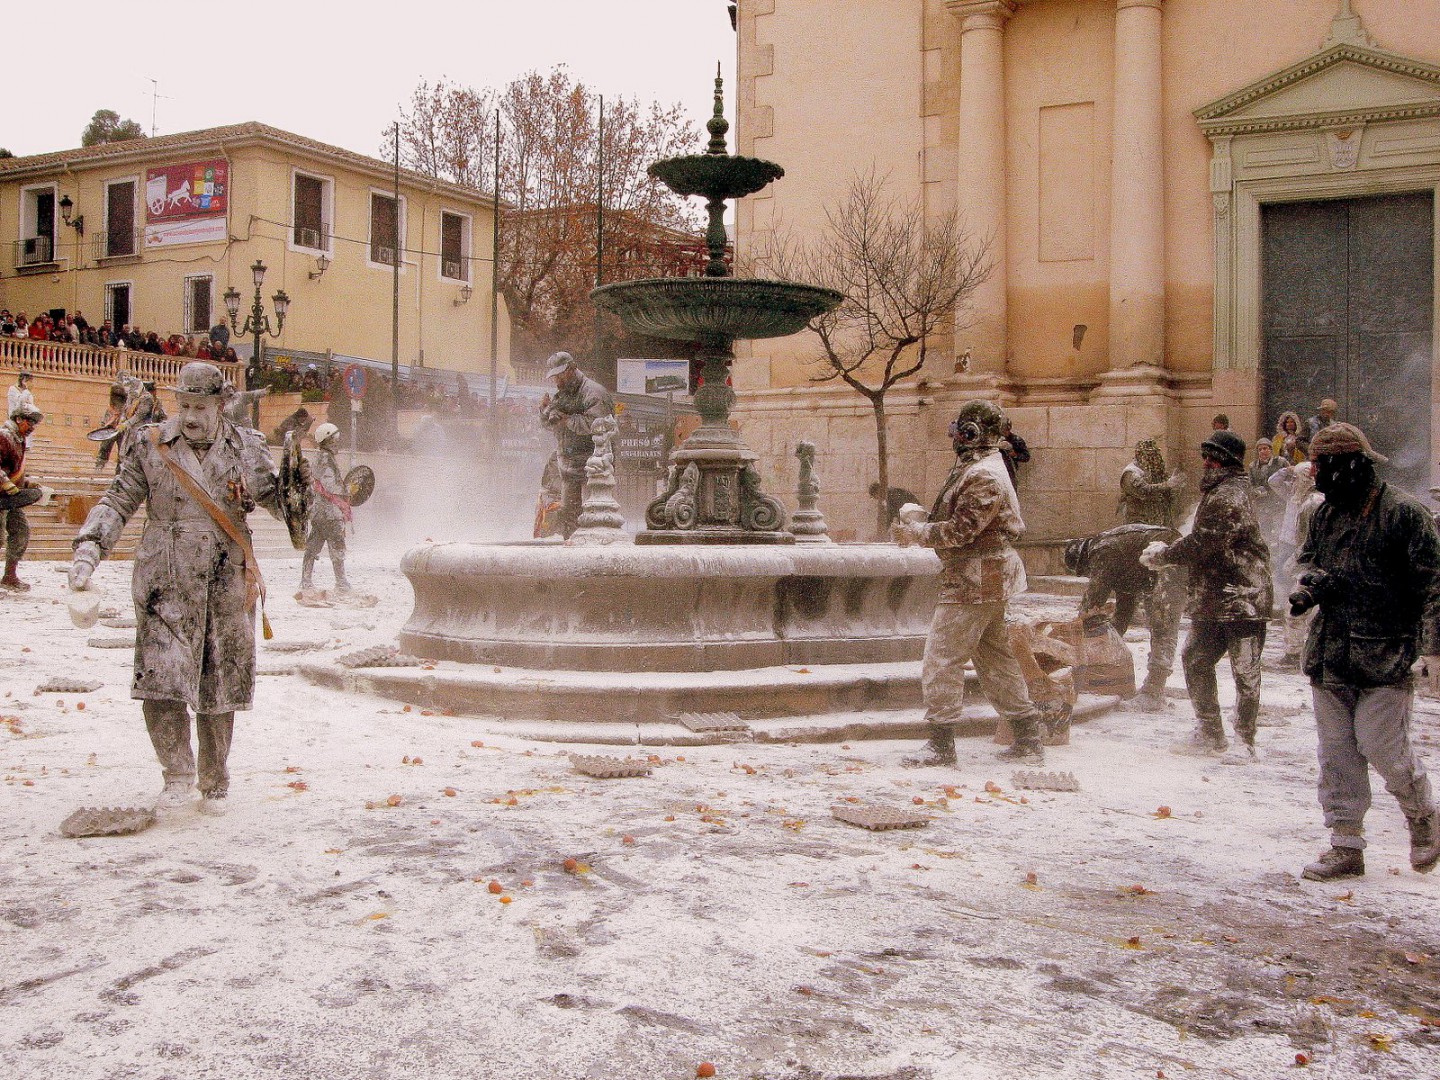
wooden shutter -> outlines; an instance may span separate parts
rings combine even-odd
[[[107,257],[135,255],[135,183],[131,181],[114,183],[107,185],[106,252]]]
[[[390,197],[372,193],[371,208],[371,260],[378,263],[390,264],[392,260],[399,260],[398,243],[398,210],[395,200]]]

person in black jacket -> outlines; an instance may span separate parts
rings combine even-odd
[[[1305,879],[1325,881],[1364,874],[1363,820],[1371,802],[1369,767],[1379,773],[1407,819],[1411,841],[1410,860],[1415,871],[1428,872],[1440,862],[1440,816],[1428,777],[1408,735],[1413,695],[1412,667],[1420,656],[1431,676],[1440,676],[1440,537],[1428,511],[1408,495],[1375,477],[1375,456],[1363,432],[1349,423],[1335,422],[1319,430],[1310,444],[1316,463],[1316,487],[1324,495],[1297,560],[1303,572],[1291,601],[1292,614],[1319,606],[1305,646],[1303,669],[1311,681],[1318,740],[1319,796],[1332,847],[1302,871]]]
[[[1189,572],[1189,598],[1186,609],[1193,623],[1181,659],[1197,723],[1189,745],[1194,750],[1219,753],[1227,747],[1222,725],[1215,668],[1220,658],[1228,653],[1237,692],[1237,710],[1233,729],[1250,754],[1254,756],[1261,681],[1260,660],[1273,601],[1268,547],[1261,535],[1250,493],[1251,485],[1244,466],[1246,446],[1242,438],[1227,430],[1215,430],[1200,446],[1204,469],[1201,481],[1202,494],[1191,533],[1168,546],[1152,543],[1140,557],[1147,566],[1184,566]]]

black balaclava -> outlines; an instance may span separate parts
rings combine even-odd
[[[1376,482],[1374,462],[1363,452],[1356,451],[1342,454],[1317,455],[1316,464],[1315,487],[1325,496],[1326,502],[1342,510],[1353,511],[1359,510]]]

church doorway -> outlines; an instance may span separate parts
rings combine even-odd
[[[1291,409],[1303,418],[1314,415],[1321,398],[1333,398],[1339,405],[1339,418],[1359,425],[1390,462],[1380,474],[1417,496],[1427,497],[1431,479],[1431,418],[1434,318],[1434,194],[1427,192],[1356,198],[1265,204],[1261,209],[1262,432],[1272,434],[1279,414]]]

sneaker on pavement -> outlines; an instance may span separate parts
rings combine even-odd
[[[218,817],[225,815],[229,809],[227,796],[222,795],[206,795],[201,798],[197,806],[198,811],[207,816]]]
[[[1440,863],[1440,810],[1432,810],[1429,815],[1416,819],[1407,819],[1411,840],[1410,860],[1413,870],[1422,873],[1428,873]]]
[[[1126,702],[1126,706],[1132,710],[1150,713],[1165,712],[1169,707],[1161,692],[1143,688]]]
[[[194,802],[196,795],[194,787],[186,784],[167,783],[155,802],[154,808],[157,814],[166,814],[185,810]]]
[[[1172,749],[1175,753],[1204,756],[1217,756],[1223,754],[1229,745],[1223,733],[1213,733],[1198,725],[1187,739],[1172,745]]]
[[[1024,744],[1018,742],[1001,750],[995,756],[998,761],[1022,764],[1039,765],[1044,763],[1045,756],[1043,746],[1034,744]]]
[[[1332,847],[1315,861],[1305,867],[1302,876],[1308,880],[1326,882],[1346,878],[1363,876],[1365,872],[1363,851],[1357,848],[1341,847]]]

